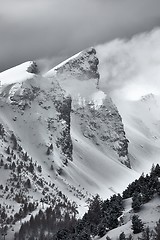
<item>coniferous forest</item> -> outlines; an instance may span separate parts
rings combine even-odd
[[[76,214],[77,213],[76,206],[71,206],[69,202],[68,205],[58,204],[51,206],[44,211],[40,210],[38,214],[34,218],[31,214],[30,220],[22,224],[19,232],[15,234],[14,239],[17,240],[36,240],[89,240],[96,236],[102,237],[110,230],[116,228],[120,224],[122,220],[120,217],[122,213],[123,209],[123,200],[128,198],[132,198],[132,208],[135,213],[132,218],[132,229],[134,234],[142,232],[142,239],[146,240],[147,239],[160,239],[160,220],[157,224],[154,231],[149,229],[149,227],[145,228],[141,219],[136,214],[141,209],[142,205],[146,203],[152,199],[156,195],[160,195],[160,184],[159,180],[160,174],[160,167],[157,163],[157,165],[152,167],[150,174],[144,175],[143,173],[140,178],[128,185],[127,189],[125,189],[122,195],[114,195],[109,199],[103,201],[98,194],[90,201],[88,210],[81,219],[77,219]],[[122,239],[132,239],[131,235],[127,238],[126,237],[124,232],[120,234],[119,239],[124,240]],[[20,211],[24,212],[25,208]],[[109,236],[105,238],[109,240]]]

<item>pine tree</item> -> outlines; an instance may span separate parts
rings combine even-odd
[[[136,192],[133,194],[132,201],[132,207],[135,212],[138,212],[139,211],[142,204],[142,198],[140,193]]]
[[[24,161],[27,161],[28,158],[27,151],[24,155]]]
[[[61,229],[63,230],[59,230],[57,233],[57,235],[56,239],[59,240],[66,240],[67,239],[68,231],[65,229]]]
[[[142,234],[141,240],[150,240],[152,236],[152,234],[148,226],[147,228],[145,228]]]
[[[41,173],[42,172],[42,168],[41,165],[38,165],[37,170]]]
[[[28,169],[32,174],[34,171],[34,166],[31,162],[28,168]]]
[[[50,168],[53,172],[54,168],[53,165],[52,164]]]
[[[9,189],[7,185],[6,184],[5,191],[7,192]]]
[[[131,234],[125,239],[128,240],[132,240],[133,238]]]
[[[122,232],[119,236],[119,240],[126,240],[126,237],[124,232]]]
[[[53,144],[51,144],[49,148],[51,149],[49,150],[53,150]]]
[[[8,145],[7,151],[6,149],[7,154],[10,154],[10,149]]]
[[[143,226],[144,226],[141,219],[140,219],[138,215],[133,215],[132,220],[132,226],[133,232],[134,234],[139,233],[143,231]]]
[[[88,235],[87,231],[83,230],[80,234],[79,233],[78,240],[91,240],[91,238],[89,234]]]
[[[107,235],[106,240],[110,240],[112,239],[108,236]]]
[[[41,230],[39,238],[39,240],[44,240],[45,239],[45,235],[43,231]]]
[[[50,155],[50,151],[51,153],[50,147],[48,147],[47,150],[46,154],[49,155]]]
[[[16,167],[15,162],[12,162],[12,168],[14,171]]]
[[[8,164],[7,163],[4,165],[4,169],[8,169]]]
[[[160,218],[159,221],[158,221],[154,230],[154,240],[159,240],[160,238]]]
[[[160,196],[160,182],[157,183],[156,191],[159,196]]]
[[[4,164],[3,158],[2,160],[1,158],[0,165],[1,166],[5,165]]]
[[[31,184],[30,179],[27,179],[26,183],[25,183],[27,188],[31,188]]]
[[[0,124],[0,134],[3,138],[4,134],[4,129],[2,124]]]
[[[100,195],[96,195],[92,202],[91,203],[89,207],[89,209],[87,215],[87,220],[91,223],[98,225],[100,222],[102,215],[102,202],[99,196]]]
[[[8,226],[6,225],[2,227],[1,234],[2,235],[4,240],[7,239],[5,238],[7,234]]]
[[[17,149],[17,140],[14,134],[12,132],[11,139],[13,142],[13,148],[14,150]]]
[[[19,164],[17,168],[18,178],[21,172],[21,166]]]
[[[159,164],[157,164],[154,171],[155,171],[156,176],[159,177],[160,177],[160,168]]]
[[[102,223],[98,225],[98,235],[99,237],[103,237],[106,233],[106,229],[105,224]]]
[[[17,239],[24,239],[24,238],[26,231],[25,224],[22,223],[21,227],[19,231],[19,238]]]

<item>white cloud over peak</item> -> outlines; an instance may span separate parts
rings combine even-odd
[[[118,91],[119,95],[121,92],[121,97],[127,98],[131,100],[138,100],[141,96],[152,93],[155,94],[160,94],[160,30],[158,28],[148,33],[144,33],[133,37],[130,41],[124,40],[116,40],[106,44],[97,46],[97,53],[100,60],[100,65],[99,69],[101,77],[100,83],[101,88],[114,94]]]

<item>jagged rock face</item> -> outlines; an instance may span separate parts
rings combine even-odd
[[[57,66],[55,69],[57,76],[61,76],[61,79],[64,75],[64,78],[69,77],[75,77],[76,75],[76,79],[81,80],[95,79],[99,79],[98,66],[99,61],[97,57],[96,56],[96,51],[94,48],[90,48],[90,49],[85,50],[78,54],[77,55],[77,56],[72,58],[68,61],[60,66]]]
[[[87,50],[83,51],[67,61],[61,64],[54,69],[56,78],[59,82],[62,87],[71,94],[72,100],[72,108],[74,112],[72,115],[72,119],[77,118],[76,122],[79,123],[83,136],[91,140],[94,144],[100,148],[104,149],[105,146],[111,149],[116,152],[120,161],[129,167],[130,165],[128,155],[128,141],[125,136],[124,128],[121,117],[116,107],[113,103],[109,96],[108,96],[97,88],[100,80],[100,76],[98,71],[98,67],[99,61],[96,55],[96,50],[93,48]],[[100,105],[96,107],[96,101],[100,102],[95,96],[101,97],[103,94]]]
[[[10,90],[8,99],[11,104],[14,105],[18,106],[20,109],[24,110],[28,107],[31,107],[32,102],[38,95],[40,91],[40,88],[32,85],[27,84],[24,82],[20,83],[17,83],[12,86]]]
[[[93,102],[89,102],[84,106],[78,106],[78,104],[74,104],[74,110],[73,117],[80,120],[75,121],[79,123],[83,136],[89,139],[97,146],[103,151],[107,150],[109,148],[113,149],[117,154],[120,161],[127,166],[130,167],[130,163],[128,155],[128,141],[126,138],[124,128],[121,117],[116,107],[113,103],[110,97],[106,97],[103,103],[103,105],[98,108],[96,108]]]
[[[37,128],[39,124],[45,125],[43,131],[47,134],[49,141],[44,143],[47,147],[51,144],[55,145],[54,149],[55,148],[59,155],[63,163],[67,164],[68,160],[72,160],[72,142],[70,134],[70,123],[71,101],[71,97],[67,96],[56,81],[53,82],[49,81],[46,84],[44,79],[41,77],[36,77],[25,82],[17,83],[7,87],[4,91],[7,98],[8,106],[15,109],[13,110],[23,116],[25,121],[25,115],[30,115],[33,117],[27,119],[30,128],[26,131],[31,131],[31,125],[36,125],[36,120],[38,124],[34,127]],[[4,92],[2,92],[0,96],[4,96]],[[1,101],[6,101],[4,97]],[[52,156],[53,160],[54,162],[54,156]],[[16,120],[18,117],[16,115]]]
[[[40,72],[38,68],[38,66],[36,62],[34,60],[28,68],[27,67],[27,72],[35,74],[39,74]]]
[[[73,148],[72,143],[70,132],[70,122],[71,104],[71,97],[69,96],[65,98],[64,97],[63,101],[57,101],[55,105],[58,112],[60,113],[59,118],[60,121],[63,121],[63,123],[66,123],[65,128],[62,130],[61,137],[58,138],[56,142],[57,146],[60,146],[62,150],[62,151],[67,158],[65,162],[66,165],[67,163],[67,159],[72,160],[72,152]]]

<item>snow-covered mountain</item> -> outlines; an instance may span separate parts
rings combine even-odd
[[[75,201],[78,205],[80,212],[84,211],[87,199],[98,193],[101,197],[106,198],[114,193],[122,192],[126,186],[143,172],[148,172],[153,163],[160,163],[160,93],[158,80],[160,76],[160,56],[155,52],[160,50],[157,40],[160,35],[160,31],[156,30],[149,34],[140,35],[127,42],[118,40],[105,45],[87,49],[66,60],[43,75],[39,73],[35,62],[27,62],[4,72],[0,73],[0,135],[1,163],[0,174],[3,187],[0,191],[0,201],[2,205],[12,205],[11,209],[15,213],[20,207],[20,202],[15,201],[17,193],[32,202],[43,200],[47,205],[55,194],[63,200],[62,193],[71,201]],[[28,187],[25,185],[28,178],[32,186]],[[2,200],[7,198],[7,203]]]
[[[97,47],[97,55],[100,60],[99,68],[100,76],[101,74],[100,88],[109,93],[122,118],[127,139],[129,140],[129,152],[132,156],[130,159],[132,168],[139,172],[140,171],[148,171],[152,162],[159,162],[160,148],[159,150],[160,132],[159,124],[160,108],[159,100],[160,98],[160,84],[159,80],[160,76],[160,46],[159,42],[160,36],[160,29],[156,29],[149,33],[145,33],[134,37],[129,41],[123,40],[116,40],[108,44]]]
[[[80,134],[87,138],[97,146],[99,146],[99,149],[107,155],[109,154],[109,150],[110,148],[114,149],[117,154],[117,159],[119,158],[121,162],[124,162],[129,168],[130,164],[128,154],[128,141],[125,136],[122,120],[115,105],[113,103],[111,99],[106,93],[99,89],[99,82],[100,78],[99,76],[98,67],[99,61],[96,55],[96,50],[92,48],[81,52],[70,59],[62,63],[52,70],[45,75],[50,78],[55,78],[60,84],[62,88],[66,90],[67,93],[71,95],[72,101],[72,108],[73,112],[71,116],[71,120],[74,124],[74,126],[71,125],[72,134],[74,135],[77,129],[80,127]]]

